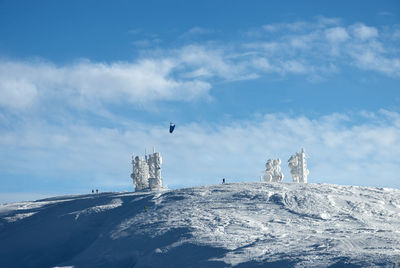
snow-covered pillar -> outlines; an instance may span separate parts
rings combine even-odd
[[[306,163],[306,156],[303,147],[301,153],[297,153],[289,158],[288,163],[293,180],[293,182],[300,183],[307,183],[307,177],[309,173],[309,170],[307,170]]]
[[[280,167],[281,161],[278,157],[278,159],[268,159],[267,163],[266,164],[266,169],[264,175],[264,181],[269,182],[280,182],[282,181],[284,176],[283,175]]]
[[[159,152],[155,152],[157,153],[154,153],[154,163],[155,173],[155,177],[157,180],[161,188],[162,184],[161,169],[162,162],[162,158]]]
[[[309,171],[306,166],[306,157],[304,149],[302,147],[302,150],[300,154],[299,155],[299,163],[300,171],[299,182],[306,183],[307,183],[307,177],[309,173]]]
[[[281,166],[280,168],[281,160],[278,158],[273,161],[274,165],[274,181],[276,182],[280,182],[282,181],[284,176],[282,172],[281,171]]]
[[[135,186],[135,190],[136,188],[136,179],[137,181],[135,169],[136,163],[134,153],[132,153],[132,162],[131,160],[132,168],[132,172],[130,176],[132,178],[134,186]]]
[[[144,159],[137,156],[135,157],[132,153],[132,162],[133,170],[131,176],[133,183],[135,187],[135,191],[146,190],[158,189],[162,188],[161,168],[162,160],[161,156],[159,152],[155,152],[149,155],[145,154],[145,158]]]
[[[266,169],[264,173],[264,177],[263,177],[265,182],[272,182],[273,178],[273,161],[272,159],[268,159],[265,165],[266,167]]]
[[[148,183],[149,177],[149,169],[148,165],[146,161],[136,156],[132,162],[133,164],[133,172],[131,176],[135,187],[135,191],[138,191],[146,189],[149,187],[149,181]]]
[[[148,161],[150,173],[149,183],[150,189],[157,189],[162,188],[161,168],[162,160],[161,156],[159,152],[156,152],[149,156],[149,157]]]

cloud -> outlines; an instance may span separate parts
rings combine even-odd
[[[374,27],[370,27],[365,25],[361,23],[351,26],[351,30],[352,30],[354,36],[362,40],[365,40],[374,38],[378,37],[378,30]]]
[[[161,43],[161,40],[157,38],[152,38],[154,39],[146,39],[136,40],[132,42],[133,45],[137,47],[141,47],[143,48],[157,45],[157,44]]]
[[[302,21],[295,21],[297,22],[287,23],[276,23],[264,25],[261,27],[267,32],[280,32],[284,31],[293,32],[300,32],[309,29],[309,27],[312,25],[308,22]]]
[[[95,183],[101,186],[119,185],[131,189],[131,182],[129,176],[131,169],[129,162],[131,152],[142,156],[146,147],[150,149],[153,145],[164,157],[163,174],[166,184],[175,185],[201,185],[220,182],[220,177],[226,177],[230,181],[256,181],[261,173],[268,158],[282,158],[282,169],[286,177],[285,182],[291,181],[286,162],[290,155],[304,147],[309,156],[310,182],[321,182],[343,184],[395,187],[400,187],[400,183],[396,179],[400,171],[400,161],[397,154],[400,150],[400,114],[383,110],[372,114],[362,122],[356,119],[364,114],[332,114],[316,118],[283,114],[267,114],[249,119],[217,125],[205,122],[179,125],[173,135],[168,133],[168,126],[163,127],[140,123],[133,121],[123,127],[98,128],[90,125],[70,125],[56,126],[35,122],[25,123],[11,130],[6,130],[1,133],[2,151],[0,168],[3,172],[20,173],[35,179],[54,177],[67,182],[73,178],[87,185]]]
[[[265,32],[273,33],[281,31],[282,32],[297,32],[297,33],[321,28],[325,28],[329,26],[337,25],[341,23],[341,18],[331,18],[320,16],[315,16],[312,21],[297,21],[286,23],[275,23],[263,25],[262,28]]]
[[[349,38],[349,36],[346,30],[342,27],[335,27],[333,28],[329,28],[325,30],[326,38],[330,41],[335,43],[340,42],[344,42],[348,40]]]
[[[132,29],[127,32],[130,34],[135,35],[143,33],[143,29],[138,28],[136,29]]]
[[[307,76],[307,80],[314,81],[316,76],[322,78],[337,73],[341,68],[350,66],[365,70],[376,71],[391,77],[399,77],[400,70],[398,64],[400,59],[395,41],[397,37],[396,27],[383,27],[384,34],[380,34],[377,28],[360,23],[344,26],[340,19],[331,19],[322,17],[310,22],[301,21],[290,23],[271,24],[260,27],[265,31],[264,35],[258,34],[255,41],[245,43],[244,48],[261,58],[266,60],[252,60],[255,68],[259,67],[261,62],[267,60],[268,66],[264,66],[262,70],[274,70],[280,74],[301,74]],[[288,62],[296,62],[308,67],[292,69]]]
[[[67,65],[57,65],[43,60],[23,61],[0,61],[0,93],[5,97],[0,100],[0,106],[12,109],[24,109],[39,103],[60,101],[76,107],[92,107],[96,109],[102,104],[130,103],[137,105],[145,105],[159,101],[190,101],[203,98],[208,99],[213,79],[232,81],[251,79],[257,77],[247,65],[247,60],[238,60],[232,56],[234,52],[228,53],[223,49],[213,48],[197,45],[189,45],[176,50],[164,51],[161,55],[147,56],[132,62],[116,62],[106,63],[83,60]]]
[[[395,41],[396,40],[400,39],[400,29],[397,29],[393,32],[392,37]]]
[[[267,58],[262,57],[258,57],[258,58],[253,59],[252,65],[258,69],[265,72],[281,72],[281,69],[276,66],[275,66],[272,64],[270,62]]]
[[[0,78],[0,106],[15,109],[21,109],[30,106],[35,100],[37,96],[37,89],[35,85],[23,79],[8,79]]]
[[[400,58],[396,43],[397,28],[393,27],[380,35],[378,29],[361,23],[344,26],[340,19],[332,18],[318,17],[310,21],[270,24],[259,27],[258,31],[264,34],[238,42],[191,44],[171,49],[149,49],[138,59],[128,62],[93,62],[89,60],[81,60],[71,64],[59,65],[44,61],[12,61],[0,60],[0,94],[5,97],[0,100],[0,106],[9,109],[22,110],[45,102],[52,103],[62,102],[75,107],[97,110],[105,104],[129,103],[137,106],[148,107],[150,103],[165,101],[191,101],[201,99],[210,99],[210,91],[216,83],[260,78],[267,73],[281,76],[300,75],[313,82],[321,81],[339,72],[341,68],[349,67],[373,71],[396,78],[400,76]],[[203,34],[210,30],[194,26],[189,32],[193,34]],[[148,46],[150,39],[137,40],[137,45]]]
[[[97,102],[108,103],[119,103],[124,101],[129,103],[140,104],[161,100],[166,101],[170,100],[187,101],[197,98],[206,96],[211,86],[208,82],[196,79],[179,79],[171,74],[177,69],[177,63],[172,60],[165,59],[144,59],[133,63],[119,62],[109,63],[96,63],[89,61],[82,61],[69,65],[59,66],[46,62],[0,62],[0,92],[4,97],[0,102],[3,107],[14,108],[26,108],[37,100],[44,101],[49,98],[72,102],[80,102],[84,105]]]
[[[378,71],[387,75],[398,77],[400,76],[400,58],[388,56],[390,55],[382,45],[381,43],[377,42],[370,42],[361,44],[357,43],[353,44],[349,44],[346,51],[353,61],[355,65],[362,69],[369,70]]]
[[[303,63],[296,61],[287,61],[282,63],[283,69],[289,72],[303,74],[301,73],[306,73],[308,72],[307,68],[308,69]]]
[[[213,30],[200,27],[194,27],[187,31],[187,34],[192,35],[200,35],[212,33],[214,32]]]
[[[246,60],[238,60],[232,57],[234,53],[232,52],[226,52],[226,50],[216,48],[212,49],[207,49],[206,47],[194,45],[189,45],[180,50],[178,61],[189,69],[194,70],[186,75],[193,77],[197,75],[200,77],[213,77],[230,81],[243,80],[254,78],[254,74],[252,74],[250,69],[248,68]]]
[[[200,27],[193,27],[188,30],[180,35],[178,38],[187,42],[191,40],[195,40],[207,37],[215,32],[213,29],[206,28]]]
[[[381,11],[383,12],[378,12],[377,15],[380,16],[389,16],[390,17],[395,16],[393,13],[385,11]]]

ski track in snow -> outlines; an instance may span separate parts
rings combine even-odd
[[[0,241],[5,241],[0,244],[0,267],[53,267],[57,266],[130,267],[250,267],[260,265],[266,267],[327,267],[333,265],[353,265],[361,267],[379,265],[395,266],[400,260],[400,190],[394,189],[318,184],[264,183],[235,183],[153,192],[127,193],[108,193],[54,198],[37,201],[0,205]]]

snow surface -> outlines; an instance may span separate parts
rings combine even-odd
[[[233,267],[335,267],[348,266],[353,267],[384,266],[393,267],[400,262],[400,190],[395,189],[319,184],[263,183],[234,183],[156,192],[114,193],[59,197],[31,202],[24,202],[0,205],[0,267]]]

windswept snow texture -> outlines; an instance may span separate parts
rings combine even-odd
[[[395,189],[313,184],[261,183],[235,183],[157,192],[119,193],[105,193],[96,195],[68,196],[37,201],[0,205],[0,267],[177,267],[344,267],[385,266],[393,267],[400,262],[400,190]]]

